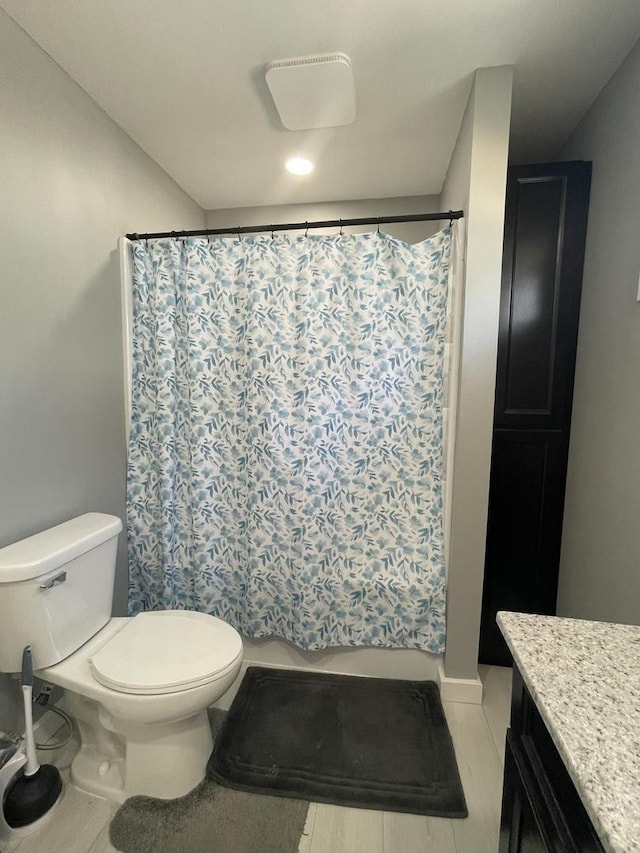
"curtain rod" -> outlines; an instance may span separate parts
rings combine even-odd
[[[127,239],[134,241],[161,238],[181,238],[195,236],[233,235],[251,234],[255,233],[324,228],[332,228],[361,225],[377,225],[395,223],[427,221],[448,219],[451,221],[463,218],[464,214],[462,210],[443,212],[414,214],[380,217],[363,217],[357,218],[299,222],[294,223],[233,227],[198,230],[149,233],[140,234],[136,233],[126,234]]]

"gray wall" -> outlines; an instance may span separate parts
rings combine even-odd
[[[213,228],[240,225],[257,225],[356,218],[438,212],[440,208],[440,196],[412,196],[367,200],[326,202],[320,203],[209,210],[206,214],[207,228]],[[408,243],[419,242],[434,234],[442,227],[440,221],[424,221],[422,222],[386,224],[381,226],[381,230]],[[349,226],[349,233],[367,232],[373,230],[375,226]],[[312,234],[337,233],[334,229],[313,229]]]
[[[559,615],[640,624],[640,355],[640,303],[637,299],[640,262],[640,48],[639,42],[576,128],[561,153],[560,159],[582,159],[594,161],[584,275],[558,600]]]
[[[124,519],[125,457],[120,290],[117,238],[126,232],[203,227],[204,213],[79,87],[0,10],[0,546],[89,510],[112,513]],[[115,609],[120,614],[125,608],[127,580],[124,542],[121,538]],[[11,725],[13,714],[4,681],[0,686],[0,728]]]
[[[456,286],[463,284],[462,330],[455,336],[460,342],[460,356],[455,440],[452,473],[450,536],[448,553],[447,638],[443,672],[447,678],[469,680],[477,679],[478,644],[481,610],[493,416],[506,179],[510,124],[513,71],[509,66],[478,69],[441,197],[443,209],[463,208],[465,212],[464,271]]]

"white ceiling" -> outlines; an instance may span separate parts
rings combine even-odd
[[[0,0],[0,5],[152,157],[205,209],[440,193],[475,68],[512,63],[515,68],[511,158],[514,163],[550,159],[640,36],[640,0],[181,0]],[[294,133],[282,128],[265,84],[264,67],[272,60],[329,52],[345,52],[352,61],[356,94],[356,121],[350,126]],[[292,154],[308,156],[318,164],[313,175],[299,179],[285,174],[281,163]]]

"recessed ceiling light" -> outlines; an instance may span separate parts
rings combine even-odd
[[[285,167],[291,174],[298,175],[307,175],[313,170],[314,166],[312,162],[304,158],[296,157],[286,160]]]

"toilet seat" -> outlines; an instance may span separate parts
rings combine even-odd
[[[203,685],[222,677],[235,666],[242,655],[242,641],[237,631],[225,622],[211,615],[190,611],[170,610],[140,613],[126,622],[125,626],[89,659],[91,672],[96,681],[115,691],[134,694],[158,694],[178,692]]]

